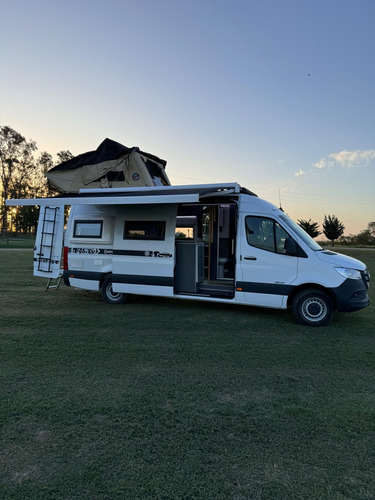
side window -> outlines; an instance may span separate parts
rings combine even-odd
[[[177,227],[175,231],[175,238],[178,239],[194,240],[194,227],[190,227],[186,226],[187,227]]]
[[[289,235],[277,222],[272,219],[260,217],[247,216],[246,219],[246,236],[248,244],[257,248],[277,253],[284,254],[286,253],[285,248],[285,242]]]
[[[290,238],[289,234],[276,222],[274,224],[275,230],[275,234],[276,252],[279,253],[285,254],[286,252],[285,243],[288,238]]]
[[[80,238],[101,238],[103,230],[103,220],[75,220],[74,224],[73,237]]]
[[[124,228],[123,239],[140,240],[165,240],[165,233],[166,221],[125,221]]]

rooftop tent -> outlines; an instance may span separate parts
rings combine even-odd
[[[164,169],[167,162],[151,154],[140,151],[138,147],[129,148],[107,138],[99,146],[96,150],[81,154],[52,168],[45,174],[51,186],[62,193],[78,193],[81,188],[107,188],[153,186],[171,185]]]

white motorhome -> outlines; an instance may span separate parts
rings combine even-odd
[[[41,205],[34,257],[34,275],[52,278],[63,277],[65,284],[82,290],[101,291],[105,301],[112,304],[125,303],[129,294],[137,294],[231,303],[282,309],[291,307],[296,321],[303,325],[318,326],[327,324],[335,311],[356,311],[369,305],[368,289],[370,277],[365,265],[356,259],[323,249],[281,210],[236,183],[190,186],[164,186],[117,188],[82,189],[77,194],[30,200],[8,200],[8,205]],[[71,206],[63,243],[64,221],[64,209],[67,205]],[[59,264],[63,245],[63,271]]]

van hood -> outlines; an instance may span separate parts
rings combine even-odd
[[[344,267],[358,270],[363,272],[366,268],[366,265],[362,262],[354,258],[328,250],[322,250],[314,252],[318,258],[323,261],[339,267]]]

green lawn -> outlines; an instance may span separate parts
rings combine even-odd
[[[35,238],[12,237],[10,238],[0,237],[0,249],[15,248],[33,248],[35,243]]]
[[[0,386],[1,390],[0,499],[286,499],[375,499],[375,306],[350,314],[337,314],[328,327],[315,329],[296,325],[290,312],[147,297],[134,297],[124,306],[107,306],[98,293],[82,292],[63,286],[58,290],[44,291],[45,280],[32,277],[32,250],[0,250],[1,352]],[[375,250],[344,250],[349,254],[365,261],[375,277]],[[374,304],[374,284],[370,290]]]

